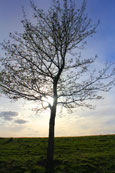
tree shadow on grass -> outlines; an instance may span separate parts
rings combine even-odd
[[[55,161],[54,159],[54,166],[53,164],[54,172],[55,173],[59,173],[60,170],[60,173],[76,173],[77,170],[77,173],[86,173],[86,172],[90,173],[94,172],[92,173],[102,173],[102,170],[101,170],[96,166],[93,164],[87,162],[81,163],[70,162],[56,159]],[[45,168],[46,164],[46,160],[44,159],[45,160],[41,160],[37,162],[38,165]]]

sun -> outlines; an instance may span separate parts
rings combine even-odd
[[[49,97],[45,98],[47,97],[43,98],[43,103],[44,107],[47,106],[51,105],[52,107],[53,103],[53,97],[47,96]]]

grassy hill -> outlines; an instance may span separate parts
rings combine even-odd
[[[115,173],[115,135],[107,135],[105,136],[100,136],[78,137],[69,137],[55,138],[55,153],[54,157],[55,161],[55,173]],[[47,148],[47,138],[0,138],[0,173],[44,173],[45,168],[44,170]]]

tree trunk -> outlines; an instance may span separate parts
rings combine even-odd
[[[56,103],[55,101],[53,105],[51,108],[51,112],[49,124],[49,131],[48,146],[47,155],[46,168],[46,172],[49,173],[53,173],[54,171],[53,172],[54,164],[53,158],[54,152],[54,138],[55,124],[56,109],[57,104]]]

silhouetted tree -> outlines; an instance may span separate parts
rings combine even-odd
[[[18,33],[10,34],[11,41],[3,41],[2,46],[5,51],[5,56],[1,58],[0,86],[3,93],[7,95],[11,99],[17,99],[22,98],[29,100],[38,101],[38,110],[43,109],[49,108],[51,111],[49,125],[49,136],[47,156],[47,172],[53,172],[54,139],[54,131],[56,112],[57,105],[62,105],[63,107],[71,109],[80,106],[91,107],[87,100],[101,99],[102,97],[97,93],[100,91],[109,91],[114,82],[114,80],[110,78],[114,75],[115,71],[111,64],[107,64],[99,71],[95,70],[90,72],[90,65],[95,62],[95,58],[82,58],[79,54],[75,53],[78,49],[79,46],[83,46],[83,42],[87,37],[91,36],[95,33],[98,24],[92,25],[90,20],[85,13],[86,3],[84,0],[81,6],[77,11],[75,4],[72,0],[63,0],[60,4],[60,0],[54,0],[52,5],[47,12],[37,8],[37,7],[31,0],[31,6],[33,10],[33,16],[35,20],[31,21],[26,17],[24,12],[24,19],[22,22],[24,29],[24,33]],[[48,103],[49,98],[53,98],[53,104]]]

